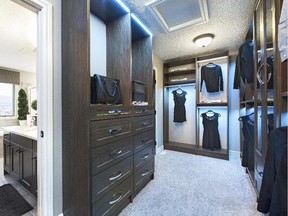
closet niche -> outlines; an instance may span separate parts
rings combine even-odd
[[[63,180],[63,214],[68,215],[116,215],[133,200],[133,199],[154,176],[155,133],[154,112],[152,57],[152,36],[146,31],[141,26],[126,8],[117,1],[91,0],[83,1],[71,0],[62,2],[62,94],[63,102],[62,106]],[[107,104],[92,104],[90,100],[90,76],[98,74],[120,80],[122,95],[122,103],[117,105]],[[132,106],[132,79],[145,85],[144,99],[146,106]]]
[[[228,74],[229,58],[226,52],[184,60],[174,60],[168,61],[163,65],[164,71],[164,148],[167,149],[218,158],[223,159],[229,159],[228,128]],[[214,80],[209,80],[212,76]]]

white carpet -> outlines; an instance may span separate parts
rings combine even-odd
[[[120,214],[120,216],[253,216],[264,215],[256,211],[256,194],[244,169],[240,164],[239,154],[236,156],[232,154],[229,161],[165,150],[160,154],[156,156],[156,166],[155,179],[150,182]]]

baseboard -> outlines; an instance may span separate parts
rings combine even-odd
[[[160,146],[156,146],[156,155],[160,154],[164,149],[164,146],[162,145]]]

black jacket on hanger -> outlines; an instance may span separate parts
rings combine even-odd
[[[235,73],[233,89],[239,89],[240,87],[241,77],[243,81],[243,82],[247,81],[247,83],[254,83],[254,66],[253,49],[254,45],[253,41],[248,41],[241,45],[239,49],[239,53],[236,60]]]
[[[203,66],[201,68],[201,79],[200,92],[202,88],[203,81],[205,81],[207,92],[211,93],[214,92],[219,92],[219,88],[221,92],[222,90],[223,92],[223,79],[222,70],[220,66],[215,64],[211,65],[211,63],[207,64],[209,65]]]
[[[263,213],[267,213],[270,212],[270,216],[282,216],[287,215],[287,133],[288,127],[283,127],[272,130],[269,134],[269,140],[268,149],[265,161],[263,178],[259,196],[257,210]]]

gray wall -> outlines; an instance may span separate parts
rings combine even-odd
[[[156,119],[156,139],[157,145],[156,147],[160,149],[161,148],[163,147],[163,61],[157,55],[153,53],[153,68],[156,72],[155,76],[156,80],[155,93],[155,99]]]
[[[239,89],[233,89],[233,85],[235,72],[235,68],[236,56],[231,56],[231,63],[229,66],[229,148],[231,151],[235,151],[240,152],[240,124],[238,120],[239,116],[240,103],[239,102]]]

